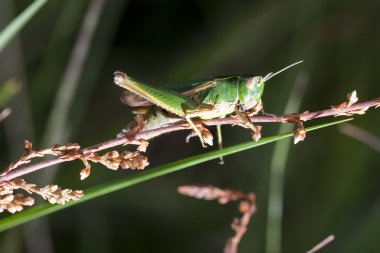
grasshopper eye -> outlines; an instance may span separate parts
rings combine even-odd
[[[246,84],[248,88],[252,88],[256,86],[261,86],[262,82],[263,82],[263,78],[260,76],[257,76],[249,78],[246,80]]]

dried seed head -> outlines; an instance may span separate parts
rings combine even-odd
[[[256,131],[253,131],[252,134],[252,139],[255,141],[259,141],[257,140],[261,139],[261,132],[262,126],[257,125],[253,126],[255,127]]]
[[[145,152],[149,144],[149,142],[143,139],[126,139],[125,143],[123,143],[123,146],[130,145],[135,145],[139,146],[137,148],[138,151]]]
[[[202,128],[201,135],[202,133],[202,137],[204,141],[204,142],[210,146],[214,145],[213,144],[213,136],[208,129],[204,128]]]
[[[187,196],[205,200],[216,200],[221,204],[225,204],[231,201],[234,201],[247,198],[246,197],[246,195],[238,191],[235,191],[227,189],[221,189],[210,185],[206,186],[199,186],[187,185],[189,186],[184,185],[186,186],[181,186],[177,189],[180,194]]]
[[[85,166],[85,168],[81,170],[80,175],[80,180],[83,180],[87,178],[90,174],[91,170],[91,166],[89,162],[84,158],[82,158],[84,157],[80,158],[83,163]],[[91,153],[89,154],[87,155],[90,156],[93,154]]]
[[[218,199],[222,197],[223,197],[224,194],[223,190],[212,186],[193,186],[189,185],[191,186],[181,186],[177,189],[180,194],[192,197],[199,199],[210,200]]]
[[[28,196],[30,197],[25,197],[23,200],[23,205],[26,206],[30,206],[34,205],[35,201],[32,197]]]
[[[43,150],[44,152],[44,153],[58,156],[65,155],[65,154],[69,156],[70,155],[75,155],[75,152],[80,150],[80,145],[76,143],[69,143],[62,145],[56,144],[50,147],[50,149]],[[69,154],[72,152],[74,152],[74,154]]]
[[[19,211],[23,210],[24,205],[25,206],[32,206],[34,203],[34,199],[31,197],[25,197],[21,193],[14,195],[12,194],[0,195],[0,212],[2,212],[6,210],[11,213],[19,212]]]
[[[11,194],[7,194],[5,195],[1,195],[0,198],[0,203],[5,203],[13,201],[14,197],[15,196]]]
[[[224,252],[236,253],[240,240],[247,230],[247,227],[250,221],[252,214],[255,213],[256,209],[255,195],[253,193],[245,194],[238,191],[231,190],[227,189],[222,189],[212,186],[193,186],[182,186],[178,187],[178,192],[181,194],[205,200],[218,200],[219,204],[224,204],[230,201],[240,201],[239,207],[239,211],[243,214],[240,219],[236,218],[232,222],[231,227],[235,232],[235,236],[229,239],[225,247]]]
[[[37,193],[41,195],[44,199],[48,200],[51,204],[64,204],[69,201],[74,200],[79,200],[83,195],[83,191],[79,190],[64,189],[62,190],[59,186],[55,185],[48,185],[38,190],[40,191],[36,192]]]
[[[303,124],[299,124],[299,125],[295,132],[294,133],[294,144],[298,144],[297,143],[304,140],[306,136],[306,131],[303,126]]]
[[[32,150],[32,142],[31,142],[27,140],[25,140],[24,143],[24,149],[28,152],[26,153],[30,153],[34,152]]]
[[[10,171],[15,169],[21,165],[26,164],[31,162],[31,159],[38,157],[44,157],[45,155],[49,155],[60,156],[60,159],[69,160],[73,160],[79,158],[78,150],[80,149],[80,145],[73,143],[75,144],[69,143],[70,144],[60,145],[56,144],[47,149],[43,149],[38,151],[33,151],[32,146],[33,148],[32,142],[25,140],[24,143],[24,147],[26,151],[16,162],[9,164],[1,174],[2,177],[10,172]]]
[[[349,107],[358,101],[357,93],[356,90],[352,91],[351,93],[347,94],[348,104],[347,102],[347,107]]]
[[[247,212],[250,208],[250,203],[247,201],[241,201],[239,206],[239,210],[242,214],[243,213]]]
[[[144,152],[146,152],[147,148],[149,144],[149,142],[143,139],[139,139],[138,141],[139,143],[137,149],[137,151]]]
[[[358,100],[357,94],[356,90],[355,90],[348,94],[347,93],[347,97],[348,101],[342,103],[337,106],[332,106],[333,111],[334,110],[338,110],[350,107],[351,106],[357,102]],[[345,112],[344,113],[340,113],[334,116],[350,116],[357,113]]]
[[[81,170],[80,175],[80,180],[84,180],[85,179],[90,175],[91,168],[92,167],[89,166],[85,167],[85,168]]]

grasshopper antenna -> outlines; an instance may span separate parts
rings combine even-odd
[[[303,62],[303,60],[296,62],[278,71],[274,73],[270,73],[266,75],[263,79],[263,82],[265,82],[278,74],[294,66]]]

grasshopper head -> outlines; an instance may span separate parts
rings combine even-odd
[[[265,82],[272,78],[278,74],[302,62],[303,61],[299,61],[297,62],[292,64],[274,73],[270,73],[268,74],[264,77],[260,76],[256,76],[245,79],[246,86],[248,89],[248,91],[244,91],[242,89],[239,95],[240,102],[242,103],[243,109],[247,110],[247,109],[251,108],[260,100],[264,90]]]
[[[120,86],[121,86],[121,85],[127,76],[126,74],[120,71],[115,71],[113,75],[114,75],[114,83]]]
[[[255,76],[253,77],[247,78],[245,81],[247,86],[251,93],[255,93],[258,100],[261,96],[263,92],[265,84],[265,78],[264,78],[261,76]]]
[[[239,89],[239,101],[241,108],[242,112],[250,109],[254,107],[260,100],[262,96],[264,89],[265,85],[263,76],[253,76],[255,77],[251,77],[244,79],[244,81],[245,85],[242,85]]]
[[[264,80],[266,80],[261,76],[256,76],[252,77],[246,79],[246,84],[247,86],[250,90],[255,89],[261,88],[264,84]]]

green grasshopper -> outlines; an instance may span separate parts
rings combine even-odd
[[[236,76],[230,76],[211,79],[207,79],[193,83],[190,88],[182,87],[171,90],[163,88],[156,88],[133,79],[122,72],[118,71],[114,72],[114,83],[129,91],[122,96],[122,101],[129,106],[136,109],[137,114],[143,115],[147,120],[148,127],[144,130],[158,128],[166,124],[185,119],[198,137],[203,147],[206,147],[206,143],[212,146],[212,141],[206,138],[202,127],[198,127],[194,124],[193,119],[204,119],[221,118],[227,115],[234,113],[241,119],[243,123],[253,131],[253,138],[257,141],[260,137],[259,129],[250,122],[244,112],[256,108],[261,103],[261,99],[264,90],[265,82],[280,73],[303,61],[299,61],[284,68],[274,73],[269,73],[265,77],[259,76],[248,77]],[[221,148],[221,135],[220,126],[217,126],[218,133],[219,145]],[[261,106],[259,110],[263,110]]]

